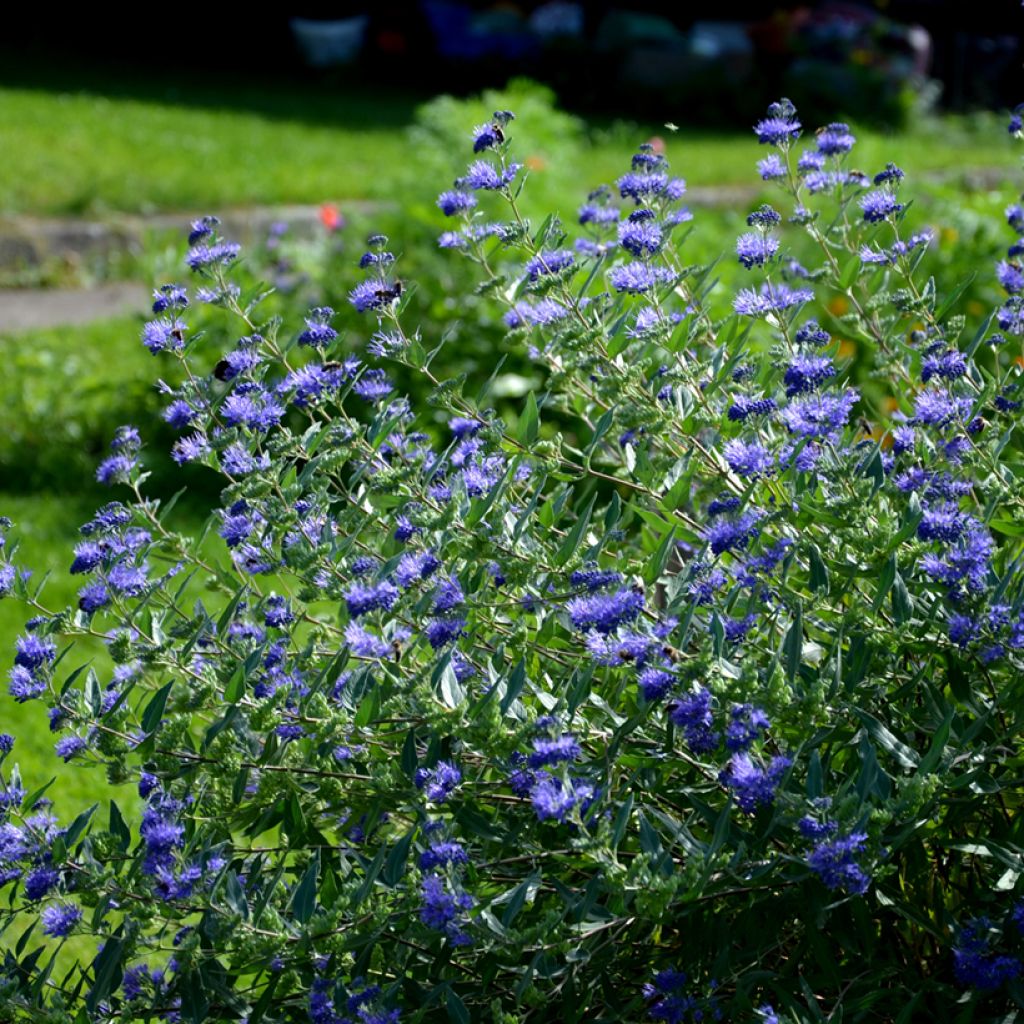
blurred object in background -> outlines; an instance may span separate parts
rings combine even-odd
[[[289,24],[300,53],[307,64],[315,68],[324,68],[352,63],[358,57],[362,48],[369,17],[364,15],[338,20],[324,21],[301,18],[292,18]]]

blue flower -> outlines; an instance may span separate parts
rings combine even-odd
[[[18,637],[15,644],[16,650],[14,665],[32,671],[54,661],[56,657],[56,645],[54,641],[34,634]]]
[[[850,151],[857,140],[851,133],[847,124],[836,122],[818,130],[816,137],[817,149],[825,155],[836,155],[845,153]]]
[[[791,397],[816,390],[827,380],[836,375],[835,365],[829,357],[815,355],[797,355],[787,367],[784,376],[787,396]]]
[[[808,856],[807,863],[818,875],[828,888],[834,890],[841,889],[860,895],[867,891],[870,884],[870,877],[853,859],[864,850],[868,835],[863,832],[855,832],[845,836],[841,836],[831,839],[825,839],[817,844]],[[836,825],[831,822],[821,827],[831,835]]]
[[[962,986],[991,992],[1020,976],[1022,969],[1021,961],[1015,957],[996,953],[992,948],[994,935],[991,922],[984,916],[971,921],[960,930],[953,948],[954,972],[958,981]]]
[[[880,222],[895,213],[902,211],[904,207],[896,199],[892,192],[884,188],[866,193],[859,201],[863,212],[864,220],[871,223]]]
[[[594,629],[602,633],[611,633],[621,624],[635,620],[644,607],[644,597],[642,593],[632,588],[624,588],[610,594],[597,594],[572,599],[566,606],[575,629],[582,631]]]
[[[527,262],[525,269],[531,281],[535,281],[544,276],[559,273],[572,267],[575,261],[575,255],[569,250],[546,250],[539,253]]]
[[[800,136],[801,124],[796,118],[796,109],[790,101],[784,98],[780,101],[772,104],[768,108],[768,116],[760,121],[755,125],[754,130],[758,137],[759,143],[783,146]]]
[[[163,351],[172,351],[177,352],[183,349],[187,325],[178,318],[164,318],[148,322],[143,326],[142,337],[143,343],[153,355]]]
[[[620,244],[635,257],[642,258],[653,256],[660,251],[663,237],[661,229],[657,223],[649,219],[636,219],[632,218],[619,224],[618,235]]]
[[[750,232],[740,235],[736,243],[736,252],[738,260],[745,268],[750,269],[756,265],[761,266],[772,259],[778,251],[779,243],[775,237],[758,232]]]
[[[581,748],[575,737],[567,733],[555,738],[539,737],[532,740],[534,751],[529,757],[528,762],[531,768],[537,769],[554,764],[576,760],[581,755]]]
[[[763,475],[769,471],[772,465],[772,457],[770,452],[757,442],[745,442],[738,439],[734,439],[726,443],[723,449],[723,454],[731,470],[741,476],[756,478]]]
[[[318,307],[311,310],[305,321],[307,329],[301,333],[298,339],[299,345],[322,349],[337,337],[337,331],[329,325],[329,321],[334,315],[334,310],[329,307]]]
[[[730,721],[726,728],[725,737],[725,746],[732,752],[747,751],[753,742],[761,737],[770,724],[768,717],[763,710],[746,703],[733,706],[730,712]]]
[[[782,419],[791,432],[802,437],[835,439],[846,424],[852,409],[859,399],[859,392],[854,389],[847,389],[841,393],[813,395],[793,401],[781,413]]]
[[[386,579],[375,584],[354,583],[344,595],[350,616],[356,618],[377,609],[390,610],[399,597],[400,591]]]
[[[609,274],[609,279],[612,285],[617,291],[637,294],[649,291],[658,285],[672,281],[675,276],[669,268],[661,266],[653,266],[644,262],[634,262],[614,267]]]
[[[453,945],[463,945],[469,943],[471,939],[461,926],[466,911],[474,905],[473,898],[463,891],[450,889],[439,875],[431,874],[425,877],[421,884],[422,906],[420,912],[420,920],[429,927],[445,934]]]
[[[83,915],[81,910],[77,905],[62,903],[44,907],[41,916],[44,934],[59,938],[65,937],[70,934]]]
[[[433,769],[420,768],[416,771],[414,780],[417,788],[423,790],[426,797],[433,802],[438,803],[444,802],[462,781],[461,771],[451,762],[439,761]]]
[[[736,312],[743,316],[759,317],[782,311],[813,299],[813,292],[808,289],[793,289],[784,284],[765,283],[759,291],[752,289],[742,289],[734,299],[733,307]]]
[[[571,777],[561,780],[542,772],[538,774],[537,779],[530,791],[530,798],[537,818],[541,821],[553,819],[564,823],[567,817],[578,807],[580,815],[585,813],[596,796],[594,788],[589,782]]]
[[[369,659],[382,659],[391,652],[391,645],[376,635],[371,633],[353,620],[347,626],[345,632],[345,638],[353,655],[357,657]]]
[[[71,735],[60,739],[55,746],[55,752],[67,763],[74,757],[86,749],[88,745],[86,740],[80,737]]]
[[[436,650],[455,640],[463,633],[466,623],[466,619],[461,617],[449,617],[447,618],[434,618],[426,625],[425,634],[432,648]]]
[[[792,762],[788,757],[778,755],[772,758],[767,767],[755,764],[747,753],[740,752],[733,755],[726,768],[719,775],[720,781],[731,790],[741,810],[752,814],[760,807],[773,802],[778,784]]]
[[[484,160],[474,162],[468,167],[465,175],[456,181],[456,187],[461,188],[468,188],[474,190],[499,190],[508,186],[515,178],[521,168],[521,164],[510,164],[504,171],[500,171],[492,164]]]
[[[706,754],[718,747],[720,735],[713,728],[712,695],[706,688],[702,687],[683,696],[671,708],[669,716],[672,723],[682,729],[688,746],[695,754]]]
[[[26,877],[24,885],[24,893],[29,900],[36,901],[44,897],[58,884],[60,873],[49,865],[41,865],[34,868]]]
[[[732,518],[723,516],[717,517],[706,529],[704,535],[710,546],[713,554],[719,555],[725,552],[745,549],[747,545],[759,532],[760,510],[747,510]]]
[[[586,567],[573,571],[570,576],[570,584],[575,587],[582,586],[591,592],[611,586],[615,586],[621,582],[622,578],[621,574],[613,570],[606,570],[594,567]]]
[[[756,399],[741,395],[734,400],[727,413],[728,417],[731,421],[744,421],[750,416],[767,415],[777,410],[777,402],[770,398],[760,398]]]
[[[785,166],[778,155],[773,153],[759,161],[756,166],[762,180],[767,181],[785,177]]]

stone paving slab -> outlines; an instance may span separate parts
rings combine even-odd
[[[150,290],[138,282],[118,282],[84,290],[62,289],[0,289],[0,335],[32,329],[79,325],[117,316],[147,312],[151,297]]]
[[[154,233],[176,232],[185,237],[189,224],[202,213],[179,212],[144,216],[117,215],[101,220],[88,220],[80,218],[42,218],[26,216],[0,217],[0,271],[21,271],[57,261],[107,260],[120,253],[141,252],[147,235]],[[323,229],[319,205],[287,205],[217,211],[222,221],[222,234],[245,245],[265,238],[274,222],[287,222],[291,237],[308,237]],[[341,215],[371,213],[382,208],[382,203],[353,202],[340,205]]]

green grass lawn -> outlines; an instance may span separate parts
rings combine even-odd
[[[220,93],[199,87],[179,89],[173,94],[124,95],[111,88],[77,89],[69,86],[56,92],[24,87],[0,88],[0,134],[6,155],[0,173],[0,213],[44,215],[215,209],[251,204],[312,203],[334,199],[391,199],[419,165],[420,157],[403,128],[413,122],[415,100],[354,91],[244,91],[236,96],[226,84]],[[762,154],[750,134],[717,134],[685,128],[685,112],[667,108],[657,116],[684,125],[675,133],[658,124],[589,126],[581,154],[571,153],[573,175],[584,171],[585,187],[621,174],[634,144],[656,133],[664,138],[674,169],[695,185],[755,183],[754,161]],[[911,174],[988,167],[1014,169],[1016,162],[1001,123],[991,117],[931,119],[907,133],[891,134],[858,128],[857,165],[870,172],[895,158]],[[557,141],[537,135],[537,128],[524,119],[516,124],[517,151],[530,159],[535,176],[561,170]],[[471,119],[479,121],[490,113],[481,102]]]

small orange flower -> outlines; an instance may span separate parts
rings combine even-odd
[[[838,354],[840,358],[852,358],[856,355],[857,347],[853,341],[846,339],[838,339],[839,345]]]
[[[842,316],[849,310],[849,302],[845,296],[837,295],[830,299],[827,306],[828,310],[835,316]]]
[[[527,157],[525,162],[528,169],[532,171],[540,171],[546,169],[546,161],[541,157],[537,155],[531,155]]]
[[[327,231],[332,232],[340,228],[343,223],[343,218],[337,205],[332,203],[325,203],[320,205],[319,214],[319,218],[322,224]]]

